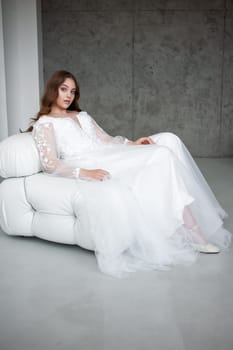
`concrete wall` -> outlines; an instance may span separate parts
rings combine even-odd
[[[132,138],[162,131],[172,131],[180,136],[195,156],[233,156],[233,1],[228,0],[76,0],[42,0],[42,7],[44,74],[46,80],[56,69],[68,69],[76,75],[81,87],[81,108],[88,111],[111,134],[121,134]]]

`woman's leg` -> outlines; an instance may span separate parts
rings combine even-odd
[[[191,230],[193,239],[195,243],[202,244],[207,244],[207,242],[205,238],[201,229],[194,218],[190,209],[188,206],[186,206],[183,213],[184,225],[187,229]]]
[[[190,209],[188,206],[186,206],[183,213],[184,225],[187,229],[191,231],[192,237],[193,240],[196,248],[199,252],[206,253],[219,253],[220,249],[216,246],[207,242],[201,229],[194,218]]]
[[[181,162],[195,181],[202,189],[205,195],[215,208],[217,212],[221,219],[225,218],[227,215],[223,209],[218,202],[215,196],[197,165],[190,153],[180,138],[176,135],[170,132],[163,132],[150,136],[158,146],[163,146],[169,148]]]

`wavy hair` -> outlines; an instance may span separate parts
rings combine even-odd
[[[58,96],[58,89],[61,84],[68,78],[72,79],[74,81],[76,89],[74,99],[71,104],[67,109],[79,112],[81,111],[78,101],[80,97],[80,91],[78,83],[74,75],[67,71],[63,70],[59,70],[54,73],[49,79],[46,84],[44,93],[41,99],[41,103],[39,112],[37,114],[34,118],[31,118],[32,122],[30,123],[32,123],[26,131],[27,132],[31,132],[33,129],[33,125],[40,117],[44,115],[48,115],[51,111],[53,103],[55,102]]]

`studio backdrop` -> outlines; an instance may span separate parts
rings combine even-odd
[[[1,94],[1,101],[7,100],[7,107],[0,116],[1,134],[11,134],[20,128],[25,128],[30,117],[37,112],[41,90],[41,81],[46,80],[56,69],[65,69],[70,71],[77,77],[81,91],[80,105],[82,109],[88,111],[106,131],[114,135],[122,135],[132,138],[166,131],[173,132],[182,138],[194,156],[205,156],[218,157],[233,156],[233,1],[228,0],[44,0],[0,0],[3,10],[3,36],[0,32],[0,44],[6,54],[1,56],[0,69],[6,65],[6,80],[0,83],[6,85],[6,94]]]
[[[45,80],[54,70],[63,68],[69,70],[75,74],[80,84],[81,92],[80,104],[82,109],[87,110],[112,134],[122,134],[133,138],[161,131],[170,131],[179,134],[195,156],[233,156],[233,2],[221,0],[123,0],[76,1],[66,0],[42,0],[42,13],[44,72]]]

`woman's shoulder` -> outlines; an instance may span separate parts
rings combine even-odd
[[[43,116],[39,116],[41,117],[36,121],[34,125],[39,124],[45,123],[49,123],[49,122],[51,123],[55,121],[53,120],[57,119],[53,117],[48,115],[41,115]]]
[[[87,112],[82,110],[83,111],[76,112],[75,117],[82,120],[83,121],[88,121],[92,119],[92,118]]]
[[[56,123],[56,122],[55,118],[47,116],[48,115],[42,115],[33,125],[33,130],[35,130],[43,128],[47,128],[51,129],[51,128],[55,127]]]
[[[82,110],[80,111],[68,111],[70,112],[67,112],[73,116],[77,116],[84,115],[82,116],[86,115],[89,116],[89,115],[86,111]]]
[[[80,111],[77,115],[78,117],[82,116],[88,118],[92,118],[90,114],[89,115],[87,111],[82,111],[84,110]]]
[[[41,124],[45,124],[50,123],[55,124],[60,122],[66,120],[66,117],[62,117],[50,115],[49,114],[47,115],[42,115],[34,124],[34,126]],[[85,111],[69,111],[68,113],[68,117],[71,118],[76,118],[83,117],[86,119],[88,119],[92,117]]]

